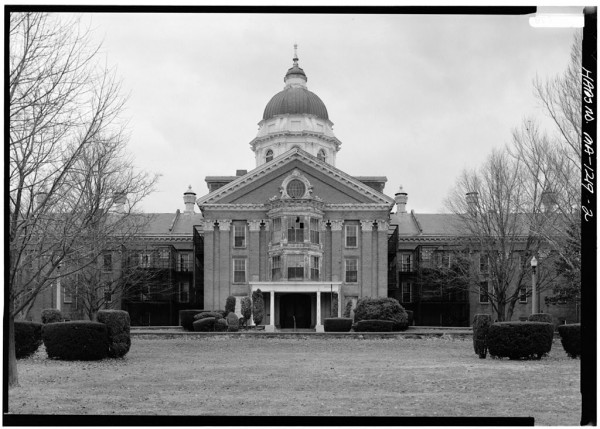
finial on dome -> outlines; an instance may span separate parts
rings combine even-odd
[[[294,55],[293,62],[294,66],[298,66],[298,61],[297,48],[297,44],[294,44]]]

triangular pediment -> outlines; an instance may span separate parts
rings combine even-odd
[[[342,205],[346,204],[355,205],[387,205],[391,207],[394,203],[393,199],[371,188],[351,176],[298,148],[294,148],[271,161],[253,170],[222,187],[198,199],[197,204],[201,207],[206,205],[221,204],[247,205],[252,204],[268,204],[273,197],[281,197],[281,185],[292,174],[300,175],[310,183],[313,198],[319,198],[326,204]]]

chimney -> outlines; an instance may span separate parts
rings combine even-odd
[[[241,177],[239,176],[243,176],[247,174],[247,170],[243,169],[239,169],[237,170],[236,171],[236,176]]]
[[[184,197],[185,209],[184,213],[194,213],[195,211],[194,207],[195,205],[196,197],[196,193],[192,190],[191,185],[189,185],[188,190],[184,193]]]
[[[406,213],[407,193],[404,192],[403,189],[402,185],[401,185],[398,192],[395,194],[395,198],[394,198],[397,205],[397,213]]]
[[[127,198],[126,193],[122,192],[114,192],[113,195],[113,211],[121,214],[125,213],[125,205],[127,201]]]
[[[542,192],[541,197],[541,201],[542,207],[544,212],[548,212],[553,211],[556,206],[556,197],[555,192],[554,192],[550,190],[546,190]]]
[[[478,193],[476,192],[468,192],[466,195],[466,200],[468,207],[469,212],[475,214],[477,213],[478,199]]]

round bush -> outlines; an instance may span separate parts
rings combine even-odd
[[[56,309],[46,309],[42,310],[41,315],[42,324],[61,322],[64,320],[64,319],[60,310]]]
[[[215,332],[223,332],[228,330],[228,327],[226,319],[222,318],[215,320],[214,326],[213,328]]]
[[[546,313],[534,313],[528,317],[528,321],[539,322],[554,323],[551,315]]]
[[[127,354],[131,346],[130,329],[130,317],[128,312],[121,310],[99,310],[97,314],[98,322],[106,324],[107,326],[109,342],[109,348],[108,357],[122,357]]]
[[[487,355],[487,346],[486,339],[489,328],[492,324],[492,319],[491,315],[487,314],[476,314],[473,319],[472,327],[473,331],[473,344],[475,353],[479,355],[480,358],[485,359]]]
[[[541,322],[498,322],[491,325],[488,330],[486,342],[490,355],[499,358],[507,357],[511,359],[539,359],[548,353],[551,349],[554,331],[554,325],[549,323]]]
[[[28,321],[14,321],[15,349],[17,359],[25,358],[34,354],[42,343],[42,324]]]
[[[572,358],[576,358],[581,356],[581,326],[578,322],[577,324],[573,324],[563,325],[558,326],[558,331],[560,335],[562,345],[564,349],[568,356]]]
[[[352,318],[324,318],[324,332],[350,332],[352,325]]]
[[[354,330],[357,332],[389,332],[394,331],[395,325],[396,327],[396,322],[389,320],[361,320],[354,325]]]
[[[203,312],[196,314],[194,317],[195,320],[200,320],[204,318],[212,317],[216,319],[220,319],[223,318],[222,313],[219,311],[203,311]]]
[[[194,331],[193,324],[195,315],[206,310],[198,309],[188,309],[186,310],[180,310],[179,313],[180,324],[185,330],[190,331]]]
[[[82,321],[71,321],[73,322],[55,323],[50,323],[42,326],[42,338],[49,358],[54,358],[64,360],[97,360],[102,359],[108,356],[109,347],[108,332],[107,325],[98,322]]]
[[[231,312],[227,315],[226,322],[227,326],[227,330],[230,332],[237,332],[239,329],[239,320],[236,314],[232,312]]]
[[[392,330],[397,331],[407,330],[408,326],[408,316],[405,310],[396,299],[387,297],[373,298],[366,297],[358,300],[354,313],[354,319],[357,323],[363,320],[386,320],[394,322]]]
[[[208,317],[198,320],[194,321],[193,324],[194,331],[199,332],[210,332],[214,331],[215,319],[216,321],[215,317]]]
[[[228,296],[226,299],[225,307],[225,311],[226,311],[228,315],[231,312],[235,312],[236,300],[237,299],[233,296]]]

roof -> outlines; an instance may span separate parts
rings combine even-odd
[[[324,103],[317,95],[305,88],[299,87],[289,87],[273,96],[265,108],[263,115],[263,120],[271,118],[277,115],[292,114],[311,114],[323,119],[329,120],[328,113]]]
[[[189,236],[191,238],[193,234],[193,225],[203,225],[203,217],[201,213],[181,213],[179,210],[175,213],[147,213],[143,215],[148,217],[148,223],[140,234],[142,236],[154,236],[158,235],[163,236]]]

